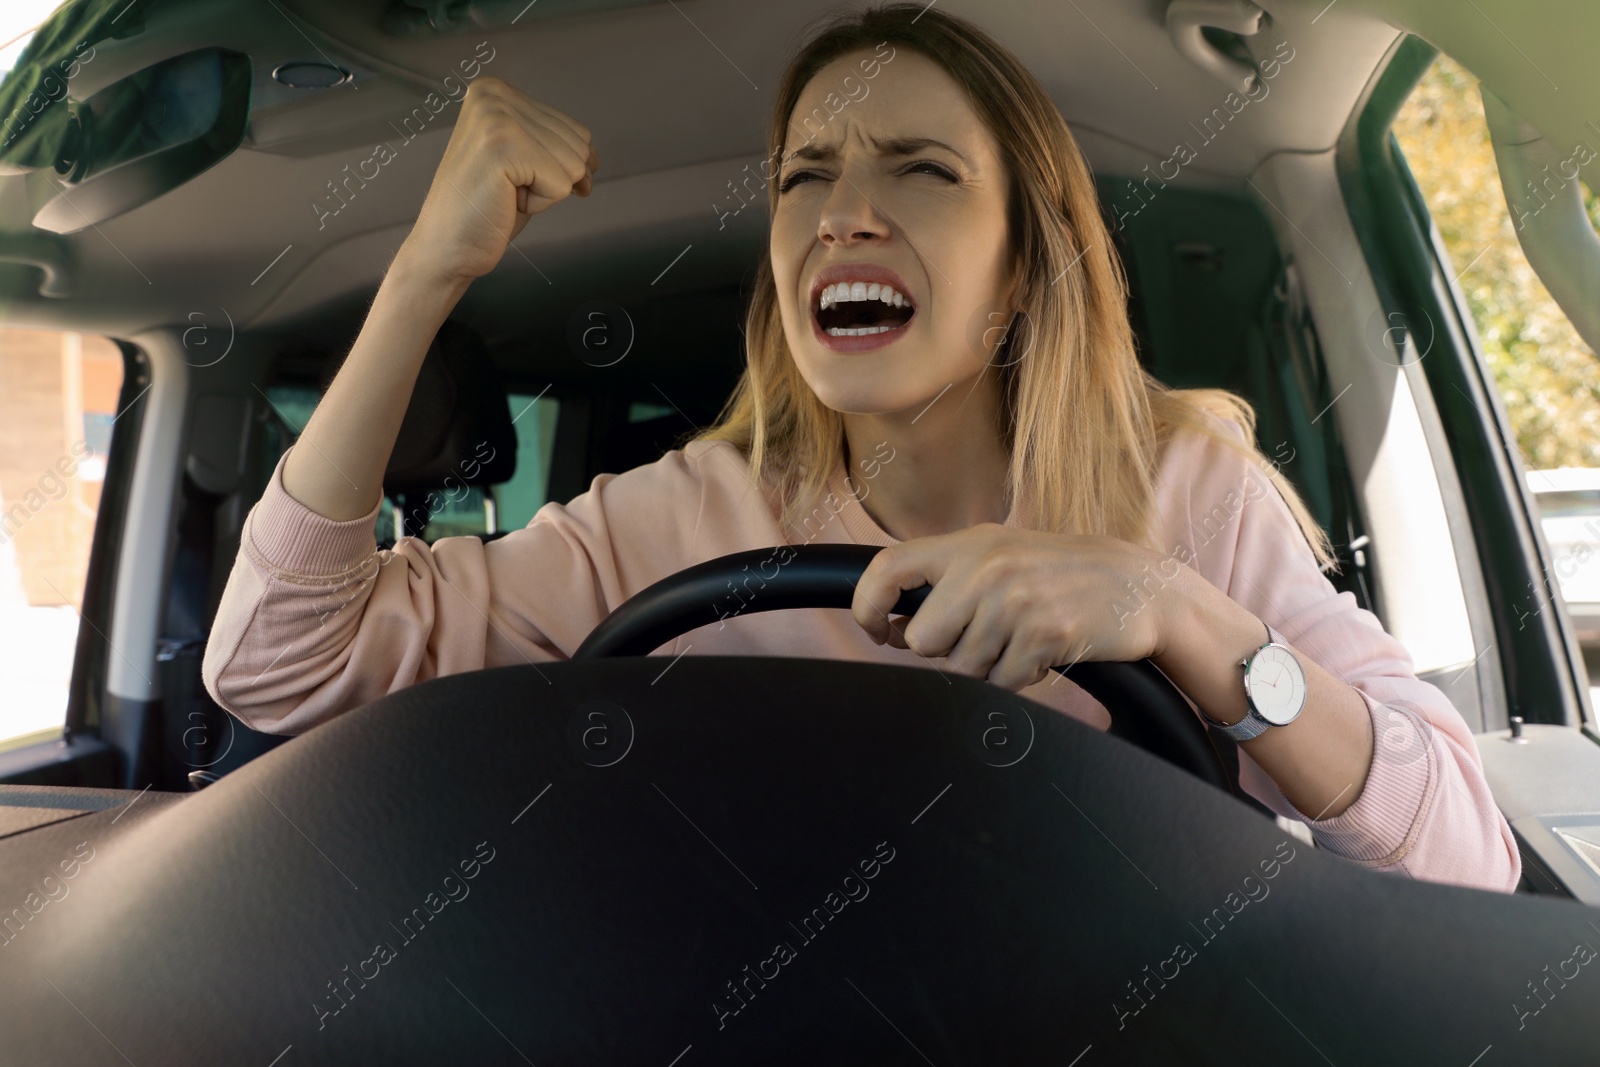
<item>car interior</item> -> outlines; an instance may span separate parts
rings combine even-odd
[[[0,751],[0,868],[18,873],[52,826],[110,820],[132,800],[158,814],[195,802],[274,749],[313,741],[254,733],[215,704],[200,681],[201,657],[247,515],[354,340],[385,268],[410,229],[455,120],[458,98],[434,111],[443,75],[492,74],[572,114],[593,129],[605,163],[593,192],[536,216],[494,272],[474,283],[432,345],[386,475],[380,548],[403,536],[495,538],[585,491],[596,476],[651,463],[716,417],[742,369],[742,317],[766,238],[760,159],[767,105],[783,60],[836,5],[809,1],[756,11],[724,0],[271,0],[80,0],[61,9],[63,56],[82,41],[70,99],[108,101],[99,115],[183,89],[215,98],[200,139],[145,117],[153,141],[102,163],[92,153],[111,139],[73,134],[54,166],[31,165],[0,147],[0,290],[7,327],[82,331],[112,339],[124,363],[61,735]],[[1471,725],[1497,802],[1517,835],[1525,869],[1517,894],[1600,906],[1600,738],[1578,638],[1562,609],[1517,613],[1549,568],[1549,546],[1451,267],[1388,124],[1435,55],[1453,56],[1553,145],[1600,137],[1600,75],[1584,43],[1600,39],[1600,8],[1573,2],[1455,4],[1446,0],[1079,0],[1063,4],[1001,0],[947,6],[1004,40],[1048,88],[1090,163],[1127,276],[1140,361],[1168,386],[1224,386],[1253,403],[1262,453],[1294,457],[1282,467],[1334,543],[1340,567],[1328,580],[1378,617]],[[1551,290],[1592,347],[1600,347],[1598,286]],[[1582,273],[1584,246],[1550,236],[1534,261],[1541,274]],[[1220,102],[1267,55],[1279,57],[1269,91],[1235,112]],[[1400,898],[1361,898],[1355,873],[1339,892],[1408,915]],[[357,167],[383,141],[393,156],[376,174]],[[1178,143],[1193,157],[1171,173]]]

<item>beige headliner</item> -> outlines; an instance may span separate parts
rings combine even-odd
[[[391,39],[377,27],[383,0],[179,0],[154,10],[143,35],[101,45],[72,86],[76,98],[162,58],[213,43],[249,52],[256,62],[258,93],[246,145],[214,169],[149,205],[69,237],[74,297],[0,304],[8,325],[65,326],[125,335],[222,311],[243,331],[311,332],[360,308],[416,214],[458,108],[448,106],[419,138],[405,145],[392,127],[485,39],[495,53],[485,70],[570,113],[591,127],[604,156],[603,179],[588,200],[571,199],[533,220],[494,274],[475,285],[462,306],[504,337],[542,292],[653,296],[733,284],[762,251],[766,210],[758,201],[719,228],[716,203],[733,206],[728,183],[747,177],[762,159],[763,120],[783,59],[836,4],[808,2],[755,6],[730,0],[689,0],[418,40]],[[1524,0],[1263,0],[1273,19],[1251,50],[1265,56],[1282,40],[1295,50],[1265,98],[1246,107],[1176,180],[1182,185],[1237,187],[1271,153],[1330,149],[1398,32],[1377,14],[1386,9],[1464,62],[1558,143],[1575,140],[1600,116],[1600,74],[1590,53],[1600,36],[1600,4]],[[1178,141],[1201,144],[1193,128],[1228,94],[1227,86],[1178,55],[1166,33],[1162,0],[991,0],[943,5],[980,23],[1016,51],[1050,91],[1099,174],[1131,174],[1170,155]],[[354,87],[295,94],[274,85],[267,74],[280,62],[325,56],[359,71]],[[398,156],[320,231],[313,201],[386,138]],[[29,230],[31,176],[0,177],[0,227],[11,233]],[[690,250],[654,285],[653,279],[688,246]]]

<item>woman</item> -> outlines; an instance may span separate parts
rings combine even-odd
[[[568,505],[547,504],[526,528],[486,545],[472,537],[374,547],[381,480],[427,344],[472,280],[491,270],[528,219],[572,193],[587,197],[600,159],[583,124],[487,76],[474,81],[415,227],[390,267],[350,355],[250,517],[205,656],[204,679],[215,700],[258,730],[293,734],[415,681],[490,666],[566,658],[607,612],[650,583],[704,559],[758,547],[821,541],[886,545],[861,578],[850,615],[822,610],[743,614],[762,582],[731,588],[722,622],[679,637],[669,653],[798,655],[918,665],[983,678],[1104,729],[1106,710],[1048,667],[1081,659],[1153,660],[1220,729],[1252,719],[1239,665],[1271,640],[1304,671],[1294,719],[1241,742],[1241,785],[1276,813],[1308,823],[1320,845],[1366,867],[1509,892],[1521,876],[1517,848],[1488,791],[1467,725],[1439,690],[1415,678],[1407,651],[1321,573],[1333,561],[1326,538],[1289,483],[1253,446],[1255,414],[1243,399],[1219,390],[1168,391],[1138,366],[1127,316],[1125,284],[1084,162],[1056,107],[1012,54],[970,24],[931,8],[898,4],[840,20],[803,47],[781,82],[772,119],[771,241],[746,322],[748,367],[718,424],[652,465],[601,477]],[[885,616],[899,589],[934,586],[910,622]]]

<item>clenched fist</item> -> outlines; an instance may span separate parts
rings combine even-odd
[[[452,280],[470,281],[492,270],[531,217],[573,193],[587,197],[600,161],[588,128],[550,105],[537,101],[494,77],[484,76],[472,82],[463,100],[461,113],[407,244],[411,253],[427,261],[430,270]]]

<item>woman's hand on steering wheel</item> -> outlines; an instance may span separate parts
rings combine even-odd
[[[945,657],[952,670],[1013,691],[1041,682],[1053,666],[1088,660],[1133,661],[1161,656],[1182,591],[1179,585],[1186,569],[1175,559],[1165,559],[1147,548],[1106,536],[1053,534],[985,523],[949,534],[912,539],[882,549],[865,569],[852,601],[852,616],[877,642],[910,649],[928,658]],[[933,586],[922,606],[910,617],[885,615],[903,590]]]

